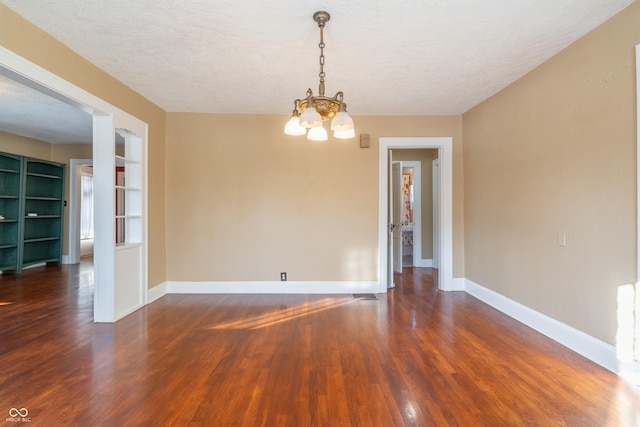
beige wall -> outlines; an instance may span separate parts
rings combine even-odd
[[[49,143],[0,131],[0,151],[19,155],[48,160],[51,160],[52,151],[51,146]]]
[[[371,148],[361,150],[357,139],[346,141],[330,140],[324,143],[313,143],[302,137],[285,136],[282,131],[288,117],[269,115],[225,115],[182,113],[169,113],[167,122],[167,205],[168,267],[170,280],[179,281],[245,281],[278,280],[280,271],[286,271],[290,281],[375,281],[378,274],[378,138],[382,136],[453,136],[456,156],[454,220],[455,247],[454,270],[462,275],[462,235],[460,117],[355,117],[357,132],[371,134]]]
[[[616,322],[616,291],[619,286],[636,281],[636,195],[635,68],[634,45],[640,43],[640,4],[636,3],[518,81],[463,115],[465,178],[465,258],[467,278],[610,344],[615,344]],[[566,248],[558,245],[558,233],[566,233]]]
[[[66,47],[56,40],[3,5],[0,5],[0,45],[46,69],[149,124],[149,188],[149,286],[152,287],[166,280],[165,195],[165,147],[166,113],[161,109]]]
[[[419,150],[407,149],[393,150],[392,159],[395,161],[419,161],[421,172],[421,250],[423,259],[433,259],[433,190],[432,161],[438,157],[438,150],[434,149],[423,149]]]

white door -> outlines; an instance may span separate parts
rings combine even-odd
[[[390,230],[392,235],[393,271],[395,272],[402,273],[402,227],[401,223],[402,207],[402,162],[392,162],[391,187],[391,197],[392,205],[390,211]]]

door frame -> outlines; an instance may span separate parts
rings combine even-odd
[[[379,285],[379,292],[387,292],[388,282],[388,214],[389,202],[388,198],[389,186],[389,153],[391,149],[438,149],[440,161],[440,204],[438,213],[441,221],[440,227],[439,250],[440,263],[439,278],[439,289],[446,291],[453,291],[453,223],[452,218],[453,212],[452,205],[453,191],[452,187],[453,165],[453,137],[381,137],[379,141],[379,206],[378,215],[379,221],[378,239],[379,257],[378,261],[379,269],[378,281]]]
[[[433,221],[432,228],[433,232],[432,243],[433,249],[432,264],[433,268],[439,269],[440,258],[437,249],[439,246],[439,233],[440,223],[438,206],[440,205],[440,188],[439,184],[440,178],[440,159],[432,159],[432,195],[433,217]]]
[[[69,176],[69,208],[68,215],[69,219],[68,236],[68,255],[66,259],[66,263],[71,264],[76,264],[80,262],[80,210],[81,206],[80,183],[81,168],[84,166],[93,166],[93,159],[70,159]]]
[[[147,183],[146,175],[147,167],[148,124],[127,113],[0,45],[0,73],[88,113],[93,116],[93,141],[94,187],[96,198],[110,200],[105,210],[97,210],[95,217],[94,276],[94,322],[114,322],[147,303],[148,283]],[[143,150],[142,166],[144,171],[143,184],[143,213],[142,254],[139,268],[141,273],[138,283],[140,299],[134,303],[137,308],[129,307],[121,311],[116,303],[116,286],[115,279],[118,267],[115,262],[114,211],[109,209],[113,204],[115,153],[115,127],[133,130],[143,139]]]
[[[637,250],[637,258],[636,262],[637,268],[637,283],[640,283],[640,44],[635,46],[636,59],[635,57],[636,67],[636,144],[636,151],[637,155],[636,162],[637,202],[636,224],[637,244],[636,242]]]

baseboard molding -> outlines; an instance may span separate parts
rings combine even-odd
[[[527,307],[465,278],[464,290],[469,294],[537,331],[592,361],[617,374],[622,374],[616,355],[616,348],[585,333]]]
[[[248,281],[230,282],[200,282],[168,281],[166,293],[185,294],[340,294],[363,293],[379,293],[379,283],[371,281],[296,281],[275,281],[253,282]]]
[[[427,268],[432,268],[433,266],[433,259],[422,259],[418,261],[417,265],[414,266],[418,267]]]
[[[130,308],[120,313],[116,314],[114,319],[113,322],[115,322],[121,319],[138,310],[144,307],[144,305],[139,305]]]
[[[466,289],[466,279],[464,278],[453,278],[452,287],[451,291],[465,291]]]
[[[147,294],[147,302],[148,304],[162,297],[167,294],[168,286],[168,282],[164,282],[158,285],[157,285],[152,288],[148,289]]]

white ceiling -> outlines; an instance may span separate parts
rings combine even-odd
[[[42,92],[17,82],[11,78],[0,73],[0,126],[0,130],[10,133],[52,143],[92,143],[92,115]]]
[[[516,80],[630,4],[633,0],[356,0],[295,1],[291,0],[132,0],[91,1],[85,0],[0,0],[0,1],[136,91],[169,112],[289,114],[295,98],[302,98],[310,86],[316,94],[318,89],[319,30],[311,15],[318,10],[325,10],[332,15],[325,29],[325,66],[327,95],[331,96],[343,90],[351,115],[428,115],[461,114]]]

